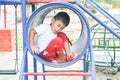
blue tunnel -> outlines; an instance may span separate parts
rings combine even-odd
[[[24,39],[26,44],[27,44],[27,47],[30,53],[35,59],[41,63],[51,67],[59,67],[57,68],[65,67],[69,66],[75,63],[79,60],[80,60],[81,57],[85,55],[83,54],[85,54],[90,43],[90,29],[89,24],[86,18],[83,13],[80,9],[80,8],[77,7],[70,3],[64,2],[65,3],[61,2],[53,2],[49,3],[40,7],[34,11],[30,17],[29,18],[26,25],[25,29],[25,33],[24,35],[28,37],[24,37],[27,39]],[[34,27],[39,25],[39,24],[43,23],[43,22],[45,18],[48,13],[55,9],[57,9],[58,8],[64,8],[72,10],[79,18],[81,23],[80,27],[82,27],[81,32],[78,39],[75,42],[71,47],[72,48],[70,48],[72,52],[78,53],[78,54],[77,58],[69,62],[59,63],[49,62],[43,59],[36,54],[33,53],[29,43],[29,30]]]

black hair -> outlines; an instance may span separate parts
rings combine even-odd
[[[68,23],[69,25],[70,19],[69,15],[65,12],[61,12],[57,13],[54,17],[54,19],[59,20],[61,20],[67,27]]]

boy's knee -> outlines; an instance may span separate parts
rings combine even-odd
[[[54,40],[54,43],[58,46],[59,44],[59,47],[63,47],[64,43],[62,39],[60,37],[56,37]]]
[[[56,37],[56,38],[52,40],[48,46],[50,48],[54,47],[52,48],[54,49],[55,47],[59,47],[62,48],[64,46],[64,42],[63,41],[60,37]]]
[[[65,33],[61,32],[59,32],[57,36],[58,37],[60,37],[63,41],[64,43],[67,39],[68,41],[68,38]]]

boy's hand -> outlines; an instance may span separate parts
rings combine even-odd
[[[40,53],[40,48],[37,46],[33,46],[31,47],[34,52],[38,54]]]

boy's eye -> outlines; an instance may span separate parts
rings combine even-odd
[[[60,27],[60,25],[57,25],[57,27]]]

